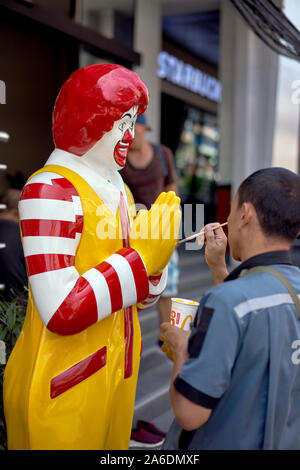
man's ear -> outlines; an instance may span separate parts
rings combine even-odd
[[[241,207],[240,212],[240,219],[241,227],[242,227],[248,224],[251,220],[255,214],[255,210],[253,204],[249,202],[244,202]]]

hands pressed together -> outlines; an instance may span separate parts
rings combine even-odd
[[[172,191],[161,193],[153,205],[150,210],[143,210],[139,211],[131,228],[130,237],[130,246],[138,252],[143,260],[148,275],[154,275],[163,270],[169,261],[177,244],[181,219],[180,198]]]

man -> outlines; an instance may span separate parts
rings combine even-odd
[[[22,294],[27,286],[27,276],[24,257],[19,228],[18,207],[18,203],[20,195],[20,191],[16,189],[12,188],[7,190],[1,201],[2,203],[6,205],[6,209],[0,211],[0,243],[4,243],[5,247],[0,250],[0,283],[5,285],[4,291],[0,291],[6,301],[8,301],[17,295]]]
[[[164,191],[174,191],[177,195],[176,174],[174,159],[171,150],[167,147],[163,145],[152,145],[147,138],[147,131],[151,129],[148,127],[145,113],[137,118],[135,126],[135,137],[128,154],[126,166],[121,171],[122,178],[131,190],[136,205],[144,206],[149,210],[159,194]],[[169,321],[171,307],[171,297],[177,295],[178,281],[179,272],[178,265],[178,252],[175,250],[168,266],[168,282],[165,290],[159,298],[157,304],[160,317],[160,323]]]
[[[164,444],[164,449],[300,449],[300,402],[299,398],[300,380],[299,356],[300,324],[299,317],[300,269],[292,264],[289,249],[300,229],[300,177],[286,169],[272,168],[258,171],[246,179],[241,185],[234,199],[228,222],[228,240],[233,257],[242,263],[229,275],[224,261],[227,240],[221,228],[215,229],[216,225],[206,227],[206,258],[216,286],[205,294],[201,302],[191,336],[168,324],[163,324],[161,338],[164,342],[163,348],[174,361],[170,393],[175,418]],[[263,270],[274,268],[289,281],[297,295],[290,293],[282,281],[269,272],[252,272],[247,270],[260,266]]]
[[[152,217],[151,211],[140,211],[133,222],[133,200],[118,171],[125,166],[127,154],[134,137],[134,126],[137,115],[145,111],[148,103],[148,89],[136,73],[116,64],[95,64],[75,71],[63,85],[57,98],[53,114],[53,133],[55,148],[44,167],[31,176],[22,191],[19,207],[24,251],[30,287],[28,307],[23,328],[5,369],[4,402],[9,449],[59,449],[72,450],[128,449],[134,408],[135,394],[141,349],[141,335],[136,304],[152,301],[150,276],[157,276],[156,295],[165,288],[164,275],[158,276],[168,263],[176,244],[180,221],[179,198],[172,192],[160,194],[156,202],[163,207],[165,218]],[[172,236],[145,240],[144,231],[149,218],[163,235],[173,220],[174,229]]]

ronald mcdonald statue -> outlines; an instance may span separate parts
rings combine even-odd
[[[4,403],[9,449],[128,449],[134,409],[136,385],[142,346],[138,311],[153,304],[165,288],[168,262],[176,245],[181,217],[179,200],[173,192],[162,193],[149,211],[143,210],[135,214],[134,202],[118,171],[124,167],[128,151],[134,137],[135,120],[148,106],[148,90],[136,73],[118,65],[96,64],[75,71],[64,84],[56,100],[53,115],[53,133],[55,148],[44,167],[30,177],[23,189],[19,203],[20,225],[29,281],[29,299],[24,325],[6,367],[4,382]]]

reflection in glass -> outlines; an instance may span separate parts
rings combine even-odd
[[[181,134],[179,145],[175,153],[175,158],[178,177],[178,184],[181,198],[183,203],[201,203],[206,205],[207,213],[207,217],[213,216],[215,201],[215,192],[216,182],[218,178],[218,163],[220,134],[216,116],[194,109],[188,108],[186,117]]]

